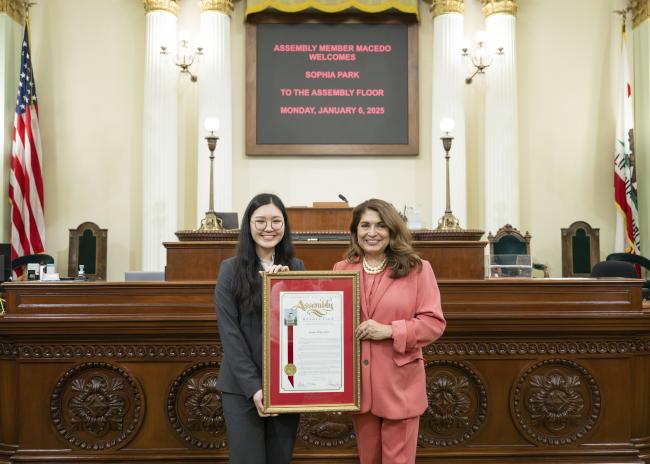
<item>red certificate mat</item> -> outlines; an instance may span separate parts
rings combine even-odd
[[[264,323],[264,364],[263,383],[265,412],[272,413],[330,411],[358,411],[360,407],[359,393],[360,389],[359,342],[354,335],[359,319],[359,272],[329,271],[324,272],[302,271],[264,275],[263,319]]]

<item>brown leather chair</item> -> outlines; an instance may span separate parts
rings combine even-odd
[[[591,227],[587,222],[581,221],[575,221],[567,228],[561,228],[562,254],[562,277],[589,277],[593,267],[600,259],[599,234],[599,229]]]
[[[102,229],[96,224],[92,222],[84,222],[75,229],[69,229],[69,245],[68,276],[73,277],[77,276],[79,265],[84,265],[85,276],[90,279],[106,280],[107,270],[107,229]]]

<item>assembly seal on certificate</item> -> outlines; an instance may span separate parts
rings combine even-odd
[[[359,394],[360,384],[359,343],[354,334],[359,321],[359,273],[355,271],[327,271],[323,272],[303,271],[264,275],[264,370],[263,381],[265,411],[271,413],[329,411],[358,411],[360,405]]]

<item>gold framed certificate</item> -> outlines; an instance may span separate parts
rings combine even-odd
[[[264,275],[263,312],[264,361],[263,383],[265,412],[274,413],[332,411],[358,411],[360,407],[360,355],[359,341],[354,335],[359,322],[360,313],[359,294],[359,271],[296,271]]]

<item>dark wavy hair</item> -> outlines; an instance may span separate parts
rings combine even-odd
[[[262,301],[262,280],[259,272],[262,268],[251,233],[251,218],[257,209],[268,204],[273,204],[281,211],[284,222],[284,234],[281,240],[276,246],[274,252],[274,263],[290,266],[294,255],[293,247],[291,239],[291,233],[285,206],[278,196],[268,193],[262,193],[255,196],[249,203],[243,215],[236,251],[235,273],[233,283],[233,292],[235,300],[240,310],[261,311]]]
[[[391,277],[395,279],[408,275],[414,267],[421,271],[422,265],[421,259],[416,253],[411,245],[411,235],[404,221],[392,204],[380,199],[368,199],[354,208],[352,221],[350,225],[351,241],[350,247],[346,253],[345,259],[350,262],[359,262],[363,257],[364,253],[358,242],[357,231],[361,218],[365,211],[370,210],[377,212],[381,220],[389,230],[389,244],[385,251],[387,259],[387,267],[392,268]]]

